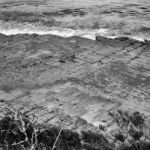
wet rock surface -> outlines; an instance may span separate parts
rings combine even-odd
[[[150,105],[149,101],[150,97],[150,49],[150,42],[136,42],[138,41],[122,38],[114,39],[109,39],[102,37],[98,37],[96,41],[94,41],[78,37],[63,38],[51,35],[21,35],[7,36],[0,34],[0,92],[1,98],[0,117],[5,116],[5,110],[13,108],[32,117],[37,118],[38,122],[42,124],[53,124],[74,130],[80,131],[82,129],[94,130],[97,131],[99,125],[105,123],[108,131],[112,130],[114,125],[109,113],[118,109],[130,111],[138,111],[143,113],[147,116],[150,116]]]

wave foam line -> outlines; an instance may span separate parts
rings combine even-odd
[[[108,29],[100,29],[92,30],[88,29],[80,30],[75,30],[66,28],[62,28],[54,27],[50,29],[39,29],[34,27],[30,28],[21,28],[5,29],[0,27],[0,33],[4,34],[9,36],[9,35],[26,34],[36,34],[43,35],[50,34],[58,36],[65,37],[78,36],[90,39],[95,40],[95,38],[97,34],[103,36],[107,35],[108,33]]]
[[[54,27],[49,30],[42,29],[42,30],[36,28],[28,29],[22,29],[18,28],[10,29],[4,29],[0,28],[0,33],[1,33],[8,36],[10,35],[25,34],[34,34],[43,35],[47,35],[49,34],[58,36],[66,38],[68,37],[77,36],[93,40],[95,40],[96,36],[103,36],[107,38],[115,39],[116,38],[120,36],[118,35],[117,37],[116,35],[114,36],[111,35],[112,32],[108,29],[102,28],[103,29],[88,30],[90,29],[80,30],[76,30],[65,28],[58,28]],[[137,36],[131,36],[128,38],[134,39],[140,41],[146,41],[142,38]]]

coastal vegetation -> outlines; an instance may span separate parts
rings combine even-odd
[[[119,129],[113,136],[114,140],[111,144],[106,137],[102,134],[84,130],[80,132],[80,133],[69,129],[65,129],[51,125],[36,124],[36,122],[31,121],[28,117],[18,112],[13,113],[7,115],[2,119],[0,121],[0,147],[4,150],[134,150],[150,150],[150,144],[149,137],[144,134],[144,115],[140,114],[139,112],[135,112],[130,115],[126,112],[125,112],[119,110],[115,113],[110,114],[114,119],[118,125]]]

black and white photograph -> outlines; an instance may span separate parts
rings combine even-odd
[[[0,150],[150,150],[150,0],[0,0]]]

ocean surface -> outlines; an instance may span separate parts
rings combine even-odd
[[[0,0],[0,32],[7,35],[18,34],[34,34],[32,33],[41,34],[52,34],[64,37],[79,36],[92,39],[94,40],[97,35],[105,36],[110,38],[123,37],[128,37],[133,38],[139,40],[150,40],[150,0]]]

